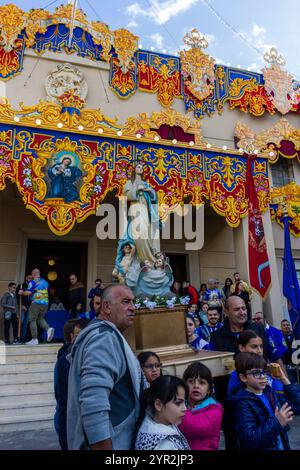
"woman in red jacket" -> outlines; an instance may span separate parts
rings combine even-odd
[[[223,407],[212,397],[213,389],[213,381],[211,371],[203,364],[199,362],[190,365],[185,371],[183,375],[183,379],[189,387],[188,409],[179,427],[179,428],[186,438],[192,450],[218,450],[220,437],[221,426],[223,414]]]

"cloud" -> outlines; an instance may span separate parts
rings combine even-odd
[[[132,28],[137,27],[139,26],[137,22],[136,21],[132,19],[127,25],[126,27],[128,28]]]
[[[162,0],[164,1],[156,0],[149,0],[149,5],[148,10],[138,2],[133,3],[126,8],[126,13],[134,19],[139,16],[142,16],[150,18],[158,24],[164,24],[168,22],[171,18],[176,16],[190,9],[191,7],[199,2],[199,0]]]
[[[256,49],[260,50],[262,54],[263,54],[271,49],[271,47],[277,47],[276,45],[272,44],[266,42],[266,35],[267,31],[266,28],[255,23],[252,23],[252,26],[251,31],[247,32],[242,32],[241,30],[240,34],[244,37],[247,42],[252,44]]]
[[[154,45],[155,48],[161,50],[163,47],[163,41],[164,39],[162,35],[158,33],[153,33],[152,35],[148,36],[152,41]]]

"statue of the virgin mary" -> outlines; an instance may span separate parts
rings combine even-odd
[[[142,162],[137,162],[131,178],[125,185],[124,190],[124,195],[130,203],[128,214],[128,223],[124,234],[118,245],[118,250],[113,274],[117,273],[124,277],[124,282],[132,289],[134,293],[140,292],[138,284],[142,266],[146,264],[154,266],[156,259],[155,255],[159,250],[159,220],[157,200],[157,195],[154,189],[148,183],[143,180],[143,176],[144,166]],[[122,260],[124,256],[124,246],[129,244],[134,249],[131,263],[128,269],[124,272]],[[162,274],[162,284],[164,284],[164,291],[166,290],[165,281],[165,273]],[[159,281],[155,283],[158,288],[157,295],[161,295],[159,287]]]

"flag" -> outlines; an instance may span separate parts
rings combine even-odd
[[[282,220],[283,220],[284,224],[284,239],[285,243],[284,248],[283,271],[283,294],[287,299],[289,304],[288,307],[290,318],[291,323],[294,333],[295,338],[298,339],[300,338],[300,324],[299,320],[300,306],[300,292],[294,260],[292,254],[290,237],[289,226],[289,222],[290,220],[288,216],[284,216]]]
[[[255,187],[252,171],[252,165],[254,165],[256,160],[255,156],[249,156],[247,162],[246,184],[246,188],[248,200],[248,242],[249,264],[249,274],[250,284],[264,299],[271,284],[271,275],[266,242],[263,225],[262,217],[260,212],[258,196]]]

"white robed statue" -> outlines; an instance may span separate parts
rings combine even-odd
[[[123,282],[131,288],[135,294],[148,296],[161,295],[167,295],[171,294],[170,287],[173,281],[172,270],[168,264],[166,273],[165,268],[167,264],[163,263],[163,268],[156,269],[155,264],[157,260],[156,255],[159,251],[159,219],[157,201],[157,195],[155,191],[148,183],[143,180],[143,173],[144,167],[142,163],[138,162],[135,167],[131,180],[128,180],[124,188],[124,195],[130,203],[127,226],[124,234],[118,245],[118,250],[113,273],[114,278],[120,282]],[[151,276],[150,270],[155,269],[154,276]]]

